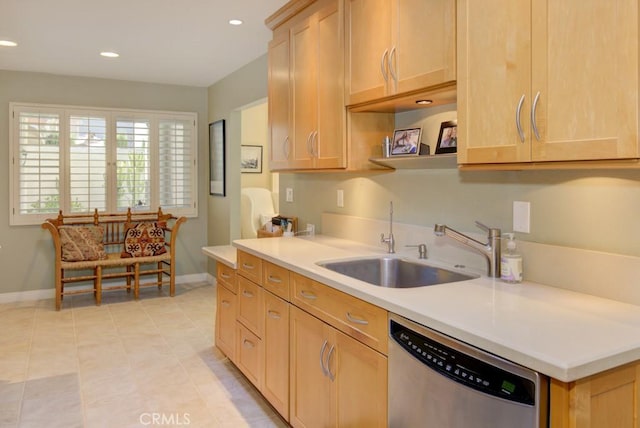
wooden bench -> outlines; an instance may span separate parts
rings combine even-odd
[[[126,213],[99,213],[97,209],[93,213],[73,214],[64,215],[61,210],[57,218],[47,219],[41,226],[52,234],[55,251],[55,310],[60,310],[64,295],[93,292],[97,306],[101,303],[102,292],[107,290],[126,289],[129,293],[133,287],[134,298],[138,299],[140,286],[161,286],[168,283],[171,297],[175,295],[175,257],[177,236],[180,225],[186,221],[185,217],[176,218],[170,214],[164,214],[160,208],[157,212],[136,212],[128,209]],[[90,281],[94,284],[92,289],[76,287],[72,290],[65,290],[65,284]],[[140,277],[154,275],[156,279],[140,283]],[[147,265],[152,267],[141,269],[142,265]],[[114,279],[125,279],[118,281],[110,281]],[[71,271],[75,272],[71,275],[67,275]],[[103,280],[109,281],[103,284]]]

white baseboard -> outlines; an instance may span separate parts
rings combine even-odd
[[[0,304],[6,303],[22,302],[49,299],[53,299],[55,296],[55,291],[52,287],[51,289],[46,289],[4,293],[0,293]],[[215,284],[215,280],[209,273],[201,273],[197,274],[176,275],[176,284],[180,284],[204,282],[211,284]],[[92,288],[91,285],[80,285],[82,286],[69,287],[65,287],[65,289],[76,290],[88,290]]]

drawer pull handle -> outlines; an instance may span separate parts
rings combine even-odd
[[[230,305],[230,302],[227,300],[222,300],[221,302],[222,306],[227,307],[231,306]]]
[[[231,277],[230,275],[225,273],[221,273],[221,277],[225,279],[230,279]]]
[[[245,263],[242,264],[243,268],[247,269],[252,270],[255,268],[254,265],[245,262]]]
[[[365,319],[354,317],[349,311],[348,313],[347,311],[346,316],[348,320],[349,321],[356,324],[367,325],[370,323]]]
[[[256,345],[252,342],[246,339],[243,340],[243,345],[247,348],[254,348],[255,346]]]
[[[270,275],[268,277],[268,281],[279,284],[283,282],[282,281],[280,278]]]
[[[242,294],[246,297],[251,298],[254,296],[253,293],[249,292],[250,291],[243,290]]]
[[[314,294],[310,292],[304,291],[306,290],[301,290],[300,293],[301,296],[306,299],[311,300],[316,300],[317,298],[318,297]]]
[[[276,311],[270,310],[268,310],[267,313],[269,316],[269,317],[277,320],[281,319],[281,318],[280,314]]]

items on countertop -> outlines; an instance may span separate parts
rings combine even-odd
[[[503,236],[507,238],[506,249],[502,254],[501,259],[501,279],[508,283],[518,283],[522,282],[523,276],[523,260],[521,255],[517,253],[514,233],[505,233]]]

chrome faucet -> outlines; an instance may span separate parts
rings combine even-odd
[[[476,220],[476,225],[488,233],[488,243],[483,243],[478,241],[450,228],[445,225],[437,224],[434,227],[434,232],[436,236],[447,236],[458,241],[463,244],[468,246],[484,255],[487,259],[488,265],[488,276],[496,278],[500,277],[500,263],[501,241],[501,230],[497,228],[490,228]]]
[[[418,248],[419,256],[420,259],[426,259],[428,258],[427,253],[427,248],[426,244],[422,243],[423,244],[411,245],[406,245],[406,247],[417,248]]]
[[[381,243],[387,243],[388,247],[388,253],[391,254],[395,253],[395,241],[393,233],[393,203],[391,200],[390,205],[390,210],[389,231],[389,235],[386,239],[383,232],[381,235]]]

